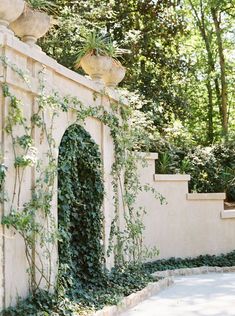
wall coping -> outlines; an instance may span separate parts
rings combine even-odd
[[[235,218],[235,209],[231,209],[233,210],[223,210],[221,213],[221,219],[231,219]]]
[[[39,49],[31,47],[14,36],[8,33],[0,33],[0,42],[5,46],[9,47],[23,55],[25,55],[34,60],[39,62],[47,67],[52,69],[56,73],[76,82],[81,85],[85,87],[98,93],[103,93],[104,91],[104,86],[98,84],[90,79],[75,72],[58,63],[56,60],[50,57],[45,53]],[[117,91],[110,91],[107,88],[105,91],[112,100],[116,102],[120,102],[120,99],[118,95]],[[121,101],[122,104],[127,106],[129,104],[125,98],[122,98]]]
[[[226,197],[225,193],[187,193],[186,196],[187,200],[224,200]]]
[[[157,160],[158,158],[158,153],[142,152],[138,152],[138,156],[147,160]]]
[[[190,181],[190,175],[180,174],[155,174],[154,177],[154,181],[159,182],[186,182]]]

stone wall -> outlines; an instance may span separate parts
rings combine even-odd
[[[25,117],[29,119],[37,110],[36,98],[38,94],[40,82],[39,77],[39,73],[43,72],[47,92],[58,91],[63,96],[68,95],[76,97],[81,101],[84,106],[97,106],[101,104],[109,111],[111,102],[117,102],[112,96],[103,96],[100,86],[89,79],[67,69],[41,51],[22,42],[11,34],[2,32],[0,35],[0,56],[4,56],[5,60],[9,62],[7,66],[0,62],[0,82],[6,82],[9,87],[12,94],[16,95],[19,99],[23,101],[24,106],[23,110]],[[25,248],[23,240],[15,231],[9,230],[0,225],[1,234],[0,243],[0,310],[4,307],[14,304],[18,296],[23,297],[27,296],[29,288],[28,285],[27,262],[25,256]],[[103,165],[103,173],[106,193],[103,207],[103,211],[105,216],[104,231],[104,245],[107,249],[110,225],[113,215],[114,210],[113,201],[113,194],[111,182],[111,169],[114,158],[114,152],[113,141],[110,135],[109,128],[96,118],[90,117],[85,121],[84,127],[91,135],[94,140],[99,146],[102,157]],[[9,196],[12,196],[14,188],[14,158],[10,136],[4,131],[5,121],[8,110],[9,100],[5,98],[0,90],[1,118],[0,123],[2,131],[0,135],[4,162],[8,169],[5,188]],[[73,111],[65,112],[61,112],[55,119],[52,134],[56,143],[54,155],[57,158],[60,142],[64,133],[68,127],[76,121],[76,115]],[[23,190],[21,197],[20,205],[29,200],[32,194],[31,190],[35,183],[35,174],[36,172],[34,168],[26,168],[23,184]],[[39,151],[39,158],[42,158],[46,165],[47,162],[46,153],[48,149],[45,141],[40,133],[40,129],[36,129],[33,136],[35,144]],[[56,246],[51,250],[54,270],[53,275],[54,280],[57,272],[57,253]],[[53,214],[57,219],[57,197],[55,192],[52,209]],[[1,209],[1,216],[9,214],[9,205],[7,201]],[[24,81],[17,73],[16,69],[20,69],[23,73],[27,75],[27,80],[30,84]],[[106,258],[107,267],[113,266],[113,257]],[[45,118],[48,122],[52,119],[50,111],[48,111]],[[21,136],[25,132],[18,128],[17,135]]]
[[[147,155],[148,161],[148,165],[145,169],[141,167],[139,172],[142,184],[148,183],[166,199],[166,203],[161,205],[160,201],[155,199],[153,195],[149,192],[144,192],[139,195],[137,204],[146,207],[147,213],[144,218],[145,229],[144,238],[145,245],[150,249],[156,246],[159,251],[159,256],[155,256],[153,259],[176,257],[194,257],[207,254],[218,254],[230,252],[235,249],[235,210],[224,210],[224,205],[225,193],[219,193],[200,194],[196,193],[188,193],[188,183],[190,180],[190,175],[166,175],[156,174],[155,165],[156,154]]]

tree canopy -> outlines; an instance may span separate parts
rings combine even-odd
[[[131,53],[124,56],[122,62],[128,70],[122,86],[132,92],[138,93],[145,101],[141,110],[150,115],[158,131],[163,135],[177,124],[184,128],[196,144],[207,145],[234,137],[234,117],[235,113],[234,98],[234,75],[235,37],[234,33],[235,5],[233,0],[129,0],[83,0],[79,1],[67,0],[57,0],[58,10],[58,23],[40,43],[44,50],[64,65],[73,69],[81,39],[81,35],[85,30],[96,29],[107,32],[110,36],[120,47],[129,49]]]

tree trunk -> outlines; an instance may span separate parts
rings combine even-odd
[[[211,48],[210,38],[209,38],[205,23],[205,19],[203,9],[202,1],[200,1],[200,15],[196,8],[191,0],[189,0],[191,6],[194,13],[199,30],[202,38],[205,44],[205,46],[207,54],[207,80],[206,84],[208,96],[207,118],[208,118],[207,140],[210,145],[213,141],[214,134],[213,125],[213,90],[211,82],[212,74],[215,70],[215,64]],[[214,78],[215,86],[215,91],[217,99],[218,106],[220,106],[220,91],[219,86],[218,79]]]
[[[216,34],[217,43],[219,55],[220,71],[221,91],[221,103],[222,123],[222,128],[224,136],[227,137],[228,131],[228,99],[227,95],[228,93],[228,89],[226,79],[226,69],[224,53],[222,38],[222,33],[220,25],[220,22],[218,18],[218,13],[216,9],[215,8],[211,8],[211,13],[212,15],[215,28]]]
[[[207,136],[208,144],[212,144],[214,139],[213,119],[213,96],[211,84],[209,76],[208,78],[207,84],[208,98],[208,132]]]

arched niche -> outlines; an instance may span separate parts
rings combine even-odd
[[[58,246],[60,271],[65,274],[65,278],[74,278],[74,280],[83,280],[92,279],[95,275],[99,276],[104,266],[103,230],[104,220],[103,207],[104,191],[104,185],[101,154],[98,146],[87,131],[81,125],[73,124],[67,128],[62,138],[59,149],[58,164],[58,225],[60,236]]]

